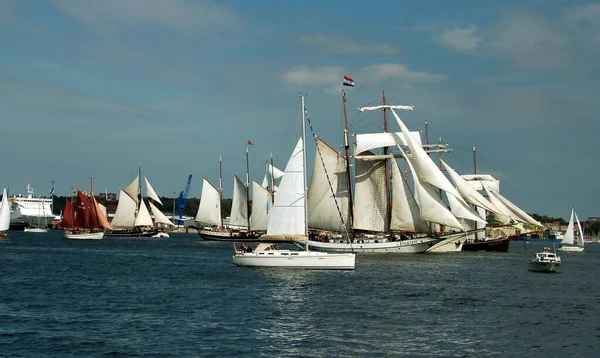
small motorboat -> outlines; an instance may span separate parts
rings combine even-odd
[[[528,270],[538,272],[543,272],[554,273],[558,272],[558,267],[561,262],[561,258],[554,253],[549,247],[545,247],[543,251],[534,254],[531,260],[527,262]]]

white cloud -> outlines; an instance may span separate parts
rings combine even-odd
[[[566,11],[566,19],[569,25],[576,26],[587,24],[596,25],[600,24],[600,3],[591,3],[573,8]]]
[[[402,64],[388,63],[383,64],[379,64],[366,67],[360,70],[362,76],[364,81],[377,81],[389,79],[402,79],[413,83],[432,82],[437,82],[446,80],[449,76],[438,74],[432,74],[424,72],[417,72],[409,70],[407,66]]]
[[[92,97],[55,86],[53,85],[35,81],[29,81],[14,79],[0,79],[0,103],[4,103],[8,105],[30,109],[57,111],[74,111],[80,113],[96,113],[100,112],[104,114],[109,113],[120,115],[155,117],[158,113],[154,110],[127,104],[119,103]]]
[[[438,42],[442,44],[453,48],[460,51],[465,51],[474,50],[478,49],[482,39],[476,35],[477,27],[473,25],[466,28],[455,28],[451,30],[446,30],[441,33],[438,37]]]
[[[183,32],[192,33],[208,27],[229,27],[237,24],[239,20],[237,14],[231,9],[223,5],[207,0],[201,0],[190,2],[182,0],[104,0],[100,1],[92,0],[52,0],[66,15],[101,33],[112,33],[123,27],[134,27],[139,31],[139,25],[153,25],[176,29]]]
[[[311,35],[302,36],[299,41],[302,44],[314,46],[327,53],[338,54],[394,54],[400,51],[396,48],[387,44],[373,44],[365,45],[346,39],[339,37],[321,34]]]
[[[305,66],[297,66],[284,73],[283,78],[286,83],[293,84],[300,86],[329,85],[334,85],[337,83],[341,83],[343,75],[343,68],[334,66],[326,67],[316,67],[312,68]]]
[[[518,15],[516,16],[508,16],[491,26],[489,30],[489,37],[486,42],[485,52],[499,58],[511,62],[518,67],[532,69],[563,67],[566,62],[568,41],[566,37],[555,28],[550,22],[543,18],[535,15]]]

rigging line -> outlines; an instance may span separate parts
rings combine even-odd
[[[348,239],[350,238],[349,234],[348,229],[343,216],[333,189],[331,181],[328,173],[320,150],[318,145],[317,138],[313,129],[312,124],[308,115],[307,109],[305,107],[305,116],[311,132],[313,138],[315,142],[316,148],[327,179],[329,187],[333,195],[335,204],[342,223],[343,227]]]

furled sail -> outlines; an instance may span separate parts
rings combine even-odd
[[[252,213],[250,217],[250,230],[255,231],[266,231],[270,212],[271,196],[268,190],[255,181],[253,181],[252,188],[253,197],[252,198]]]
[[[209,181],[204,178],[203,182],[201,198],[197,214],[194,220],[197,222],[214,225],[221,225],[221,204],[219,192]]]
[[[121,189],[119,194],[119,198],[116,211],[113,218],[111,222],[111,226],[118,228],[133,228],[135,224],[135,212],[137,205],[134,199]]]
[[[356,134],[356,140],[355,155],[359,155],[366,151],[371,151],[375,149],[387,147],[396,147],[396,142],[395,137],[399,140],[401,145],[407,145],[402,132],[391,133],[387,132],[383,132],[381,133],[376,133]],[[415,140],[421,145],[420,131],[412,131],[411,134]]]
[[[144,178],[146,186],[147,193],[148,197],[154,200],[160,204],[162,206],[163,204],[153,188],[150,184],[146,177]]]
[[[392,160],[392,202],[390,230],[395,231],[400,231],[425,233],[430,231],[429,227],[425,221],[421,218],[419,207],[406,181],[402,177],[396,160]]]
[[[345,158],[321,139],[318,137],[317,142],[318,149],[315,153],[315,160],[313,168],[313,172],[308,191],[308,224],[310,228],[340,232],[345,231],[343,227],[348,227],[349,219],[348,181],[347,179]]]
[[[304,159],[303,161],[304,150],[303,139],[300,137],[287,164],[284,172],[269,220],[266,235],[261,236],[261,239],[268,240],[296,240],[306,241],[308,237],[306,229],[306,224],[304,176]]]
[[[248,196],[246,187],[236,175],[234,176],[233,198],[232,203],[229,224],[230,227],[247,229],[249,225],[248,224]]]
[[[387,219],[387,208],[385,174],[385,160],[373,161],[366,161],[355,158],[355,185],[354,214],[353,225],[354,229],[375,232],[383,232],[387,230],[389,226]],[[373,154],[369,152],[366,154]]]

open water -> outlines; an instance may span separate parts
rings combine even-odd
[[[108,238],[98,241],[71,241],[63,238],[60,230],[45,234],[9,232],[9,238],[0,242],[0,355],[64,357],[113,356],[201,357],[216,356],[284,356],[288,357],[385,356],[469,356],[600,357],[600,244],[589,244],[583,253],[562,253],[561,274],[547,274],[527,272],[526,261],[541,245],[512,242],[508,253],[465,252],[455,254],[357,255],[355,272],[347,272],[241,268],[232,266],[232,244],[201,241],[197,234],[174,234],[168,239],[130,239]]]

